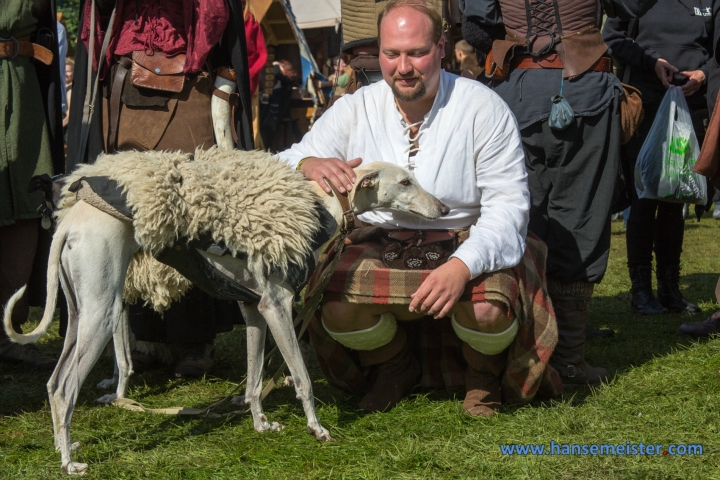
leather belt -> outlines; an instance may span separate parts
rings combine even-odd
[[[11,60],[17,57],[18,55],[31,57],[47,65],[51,64],[53,59],[53,55],[51,51],[40,45],[30,42],[30,35],[19,38],[11,37],[7,39],[0,38],[0,59],[6,58]]]
[[[538,58],[530,56],[522,56],[513,58],[511,62],[511,68],[530,69],[537,69],[541,68],[550,69],[560,69],[564,68],[563,64],[559,55],[555,54],[550,55]],[[586,71],[612,72],[612,62],[610,57],[603,56]]]

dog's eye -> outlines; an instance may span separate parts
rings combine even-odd
[[[404,186],[409,186],[411,183],[412,182],[408,179],[402,179],[404,180],[400,181],[400,184]]]

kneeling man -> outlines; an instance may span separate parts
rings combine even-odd
[[[325,113],[301,142],[279,155],[322,186],[329,182],[342,194],[351,190],[355,177],[352,169],[365,162],[386,161],[411,169],[421,186],[451,208],[448,215],[429,224],[407,214],[376,211],[360,216],[361,222],[388,230],[451,230],[469,228],[469,235],[446,262],[433,270],[407,271],[385,268],[380,259],[381,243],[369,241],[347,247],[325,295],[321,321],[316,323],[312,339],[329,382],[351,392],[365,393],[359,407],[370,412],[390,409],[418,383],[424,370],[413,351],[414,323],[402,323],[428,316],[446,324],[468,366],[463,379],[467,392],[463,407],[470,415],[490,415],[500,406],[501,398],[530,400],[545,379],[554,384],[546,365],[557,338],[555,320],[545,292],[542,244],[536,243],[536,257],[525,250],[530,201],[520,134],[514,116],[500,97],[479,83],[444,72],[440,65],[445,52],[441,16],[424,0],[396,0],[389,3],[378,18],[380,64],[384,81],[359,89],[356,93],[342,97]],[[357,382],[367,384],[362,388],[341,376],[360,372]],[[331,353],[326,339],[347,354]],[[443,338],[429,338],[426,342],[444,343]]]

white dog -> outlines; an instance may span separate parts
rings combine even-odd
[[[68,302],[69,322],[63,351],[47,386],[53,419],[55,446],[61,452],[62,470],[69,474],[83,474],[88,464],[73,462],[71,451],[78,447],[70,439],[70,422],[79,389],[110,339],[114,341],[118,382],[116,394],[101,397],[106,403],[125,396],[132,367],[128,338],[129,330],[127,304],[123,296],[130,263],[140,249],[141,235],[137,230],[138,217],[131,221],[112,216],[83,201],[77,201],[61,215],[51,248],[48,271],[48,296],[43,319],[34,332],[25,335],[14,332],[10,320],[13,307],[24,291],[25,286],[8,301],[4,316],[5,330],[12,340],[21,343],[34,342],[44,334],[52,320],[59,278]],[[292,306],[295,290],[276,270],[251,266],[252,255],[217,255],[201,251],[204,258],[231,280],[261,295],[258,303],[241,302],[241,309],[247,325],[248,367],[246,397],[257,431],[279,430],[281,425],[267,420],[261,404],[263,348],[268,325],[290,370],[296,391],[308,419],[307,428],[318,440],[331,440],[329,432],[321,425],[316,416],[310,379],[293,329]],[[389,163],[374,163],[357,168],[357,180],[349,196],[354,214],[378,208],[401,210],[432,220],[448,213],[449,208],[423,190],[411,172]],[[314,202],[322,204],[340,226],[344,215],[337,199],[325,193],[316,183],[303,181],[305,185],[310,184]],[[106,165],[110,159],[121,165],[124,161],[123,155],[158,155],[157,152],[129,152],[103,157]],[[262,152],[236,152],[227,155],[258,157]],[[264,253],[263,248],[254,248],[259,256]],[[320,250],[312,252],[317,261]],[[303,199],[289,198],[294,204]],[[201,168],[196,160],[192,168]],[[191,203],[190,194],[183,198]]]

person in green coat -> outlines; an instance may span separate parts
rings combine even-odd
[[[46,0],[4,0],[0,13],[0,63],[0,103],[2,110],[0,117],[0,305],[4,305],[19,288],[29,283],[38,244],[40,221],[37,210],[43,199],[41,192],[29,193],[28,189],[33,176],[53,173],[58,151],[53,141],[55,108],[48,108],[48,102],[59,101],[58,83],[47,79],[54,79],[53,68],[57,71],[57,31],[42,26],[50,20],[55,21],[55,5]],[[53,368],[56,360],[43,354],[33,345],[20,345],[11,343],[2,330],[0,334],[0,362],[22,363],[43,368]],[[13,311],[12,322],[15,329],[20,331],[20,325],[27,320],[29,308],[26,294]]]

